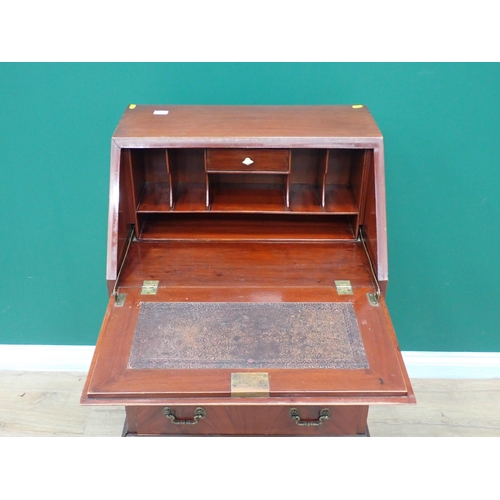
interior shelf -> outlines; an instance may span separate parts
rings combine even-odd
[[[139,237],[142,240],[252,240],[297,241],[325,241],[352,240],[356,239],[355,225],[355,217],[348,216],[313,217],[305,215],[299,215],[292,217],[285,214],[271,215],[267,214],[227,214],[207,212],[202,216],[198,214],[167,214],[148,217],[142,225]]]
[[[290,210],[285,209],[285,196],[284,187],[278,184],[260,185],[244,184],[246,185],[228,184],[213,190],[213,200],[210,207],[210,212],[222,212],[285,213],[292,212],[298,214],[302,213],[354,215],[358,212],[350,186],[334,185],[326,186],[325,208],[321,208],[318,190],[315,186],[300,184],[290,185]],[[205,204],[206,188],[204,183],[179,183],[173,196],[174,200],[174,208],[170,209],[170,185],[166,182],[147,182],[144,187],[137,212],[143,214],[152,213],[179,212],[202,212],[207,210]]]
[[[326,187],[326,199],[325,208],[321,207],[320,196],[317,186],[305,185],[292,185],[290,189],[290,211],[296,213],[337,214],[354,215],[358,212],[353,195],[349,186],[341,185],[331,185]]]
[[[254,213],[271,212],[285,212],[285,197],[284,186],[277,184],[267,184],[263,185],[247,184],[238,184],[228,183],[214,188],[211,193],[212,197],[210,208],[210,212],[250,212]]]
[[[149,213],[168,212],[171,210],[170,205],[170,184],[167,182],[149,182],[144,184],[144,187],[137,211],[139,213]]]
[[[176,191],[174,194],[174,212],[192,212],[205,211],[205,207],[206,187],[204,183],[179,183]]]

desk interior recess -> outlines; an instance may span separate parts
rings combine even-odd
[[[121,174],[129,186],[131,205],[129,209],[122,207],[122,214],[128,214],[135,227],[136,237],[140,239],[161,238],[162,227],[166,220],[169,225],[184,221],[181,214],[205,214],[199,219],[201,224],[220,224],[221,217],[217,218],[213,214],[259,214],[299,216],[308,223],[332,226],[331,239],[356,239],[358,226],[363,224],[365,194],[369,169],[373,167],[373,151],[369,149],[296,149],[286,150],[291,158],[288,170],[274,171],[271,164],[264,164],[268,171],[251,170],[236,163],[233,170],[226,163],[219,171],[213,161],[207,168],[207,159],[212,149],[186,148],[131,149],[126,148],[121,151]],[[285,225],[294,220],[290,225],[297,224],[301,218],[285,217],[281,219],[269,219],[272,224]],[[248,157],[259,154],[260,150],[249,148]],[[173,237],[169,231],[165,239]],[[263,221],[256,219],[258,226]],[[304,236],[309,232],[304,228]],[[242,222],[247,227],[249,222]]]

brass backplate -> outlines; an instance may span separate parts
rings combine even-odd
[[[115,306],[118,307],[123,307],[126,298],[126,294],[122,293],[117,293],[115,296]]]
[[[231,397],[269,397],[269,378],[268,373],[242,372],[240,373],[231,373]]]

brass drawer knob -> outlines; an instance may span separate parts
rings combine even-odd
[[[320,411],[318,420],[304,421],[301,420],[298,409],[296,408],[292,408],[289,413],[290,417],[294,420],[297,425],[302,426],[317,426],[321,425],[324,420],[328,420],[331,415],[331,411],[327,408],[323,409]]]
[[[172,409],[168,407],[165,407],[162,412],[164,416],[168,419],[170,419],[172,423],[179,425],[193,425],[197,424],[199,420],[205,418],[206,412],[202,407],[198,407],[195,409],[194,416],[192,420],[178,420],[175,415]]]
[[[241,162],[245,165],[248,166],[249,166],[253,164],[254,162],[251,158],[247,157]]]

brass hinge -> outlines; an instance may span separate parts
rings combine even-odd
[[[159,281],[157,280],[144,280],[143,283],[141,291],[141,295],[156,295],[158,289]]]
[[[337,291],[338,295],[352,295],[353,293],[351,282],[348,280],[335,280],[335,284]]]

